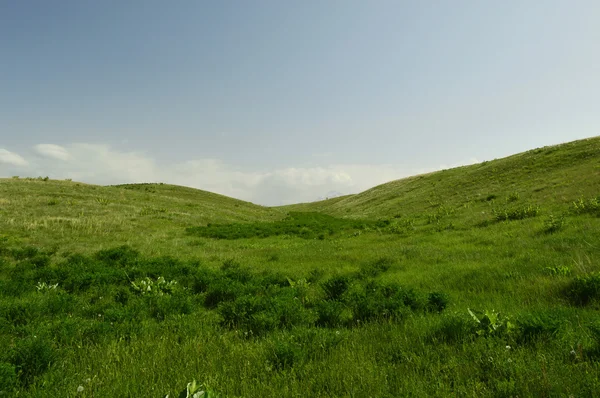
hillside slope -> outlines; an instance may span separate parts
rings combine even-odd
[[[402,179],[383,184],[358,194],[311,203],[283,206],[281,210],[316,211],[338,216],[370,218],[405,216],[418,217],[436,211],[441,207],[449,211],[462,211],[461,220],[470,222],[480,214],[489,210],[490,206],[503,206],[505,202],[518,197],[520,202],[535,203],[550,211],[563,207],[579,197],[596,196],[600,190],[600,136],[564,144],[536,149],[504,158],[472,165]]]
[[[184,227],[209,223],[245,222],[274,220],[282,217],[280,211],[201,190],[164,184],[134,184],[106,187],[66,181],[25,178],[0,179],[0,230],[2,235],[9,236],[24,243],[44,246],[58,244],[65,249],[81,251],[95,250],[112,245],[127,243],[140,248],[157,249],[163,246],[177,246],[177,239],[183,235]]]

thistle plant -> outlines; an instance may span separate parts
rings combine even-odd
[[[39,281],[36,285],[36,288],[38,292],[44,292],[54,290],[56,290],[58,286],[58,283],[54,284],[47,284],[49,283]]]
[[[165,294],[172,294],[177,284],[177,282],[173,280],[167,282],[164,277],[160,276],[155,281],[148,277],[131,283],[132,289],[142,295],[154,295],[161,296]]]
[[[203,384],[195,382],[197,381],[193,379],[193,381],[187,384],[186,388],[181,391],[176,398],[219,398],[219,394],[206,388]],[[170,398],[169,393],[163,398]]]

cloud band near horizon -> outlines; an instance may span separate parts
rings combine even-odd
[[[217,159],[194,159],[165,165],[159,164],[146,153],[120,151],[103,144],[75,143],[64,146],[53,144],[37,144],[24,156],[0,147],[0,175],[47,176],[53,179],[70,179],[82,182],[103,185],[110,185],[126,183],[161,182],[191,187],[221,194],[263,205],[271,206],[312,201],[335,195],[357,193],[385,182],[433,170],[408,170],[395,165],[383,164],[339,164],[309,167],[289,167],[265,171],[242,170]],[[450,166],[440,165],[437,169],[477,163],[476,158]]]

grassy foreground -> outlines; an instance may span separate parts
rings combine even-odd
[[[194,378],[212,395],[240,397],[323,396],[491,396],[594,396],[600,389],[600,242],[600,139],[596,138],[537,150],[493,161],[392,182],[355,195],[309,204],[267,208],[192,189],[159,184],[101,187],[65,181],[15,178],[0,181],[0,395],[25,397],[73,396],[80,397],[175,396]]]

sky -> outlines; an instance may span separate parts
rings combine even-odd
[[[104,185],[134,182],[163,182],[199,188],[264,205],[290,204],[361,191],[388,181],[420,173],[490,160],[530,149],[600,135],[600,4],[597,0],[493,1],[443,0],[435,2],[405,1],[304,0],[300,1],[258,0],[249,1],[143,0],[0,0],[0,176],[46,176]]]

